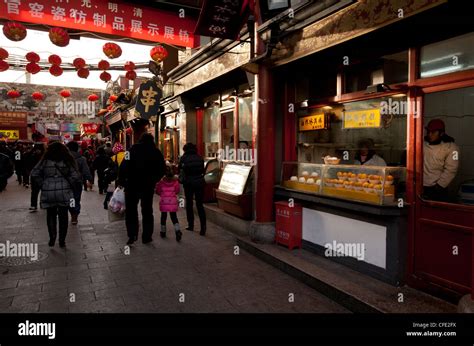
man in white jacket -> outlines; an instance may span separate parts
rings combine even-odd
[[[445,133],[445,123],[440,119],[432,119],[426,127],[427,133],[425,137],[424,150],[423,183],[424,187],[423,196],[425,199],[448,202],[449,196],[447,188],[456,176],[459,164],[459,147],[454,143],[454,139]]]

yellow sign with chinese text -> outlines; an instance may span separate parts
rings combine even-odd
[[[0,130],[0,138],[5,138],[13,140],[18,140],[19,138],[19,131],[17,130]]]
[[[322,113],[299,118],[299,131],[305,131],[316,130],[325,129],[327,128],[327,124],[326,115]]]
[[[354,111],[348,111],[344,112],[343,123],[343,128],[346,129],[369,128],[379,128],[381,125],[381,116],[380,109],[375,108],[373,109],[362,110]]]

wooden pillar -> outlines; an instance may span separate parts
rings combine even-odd
[[[285,84],[284,94],[283,111],[284,118],[283,121],[283,161],[297,161],[297,140],[296,135],[297,131],[296,126],[297,121],[296,120],[295,89],[295,85],[293,81],[287,81]]]
[[[199,155],[204,156],[205,153],[203,133],[204,119],[204,109],[201,108],[196,110],[196,119],[197,135],[197,139],[196,143]]]

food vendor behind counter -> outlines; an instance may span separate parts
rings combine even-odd
[[[374,148],[374,143],[372,139],[368,138],[367,139],[363,139],[358,142],[358,147],[359,149],[355,157],[354,164],[356,165],[379,166],[386,166],[385,160],[376,154]]]

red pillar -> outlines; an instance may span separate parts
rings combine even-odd
[[[285,91],[283,109],[284,118],[283,121],[283,150],[284,154],[283,159],[285,161],[297,161],[297,151],[296,147],[297,143],[296,134],[297,133],[296,126],[296,116],[295,93],[295,84],[291,81],[287,81],[285,84]],[[291,104],[293,107],[289,108]]]
[[[258,91],[257,95],[258,99],[254,102],[258,102],[257,135],[257,157],[256,188],[256,222],[273,222],[273,192],[275,181],[275,121],[273,83],[272,72],[264,64],[260,64],[258,76]]]

